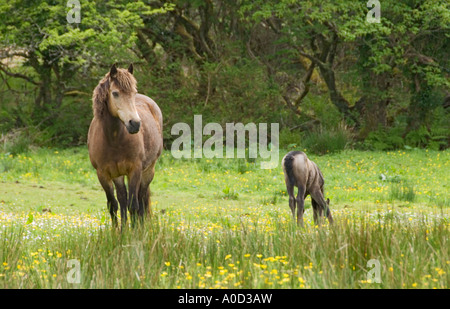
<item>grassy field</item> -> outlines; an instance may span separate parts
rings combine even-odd
[[[84,147],[64,150],[42,149],[23,155],[0,154],[0,288],[310,288],[448,288],[450,276],[449,227],[449,151],[440,152],[421,150],[382,152],[346,151],[338,154],[309,157],[321,166],[326,182],[326,192],[335,221],[334,225],[314,226],[309,197],[306,202],[305,229],[297,228],[290,215],[281,166],[272,170],[261,170],[258,163],[239,159],[207,159],[175,160],[167,150],[160,159],[152,189],[153,218],[140,229],[129,229],[122,233],[112,230],[105,197]],[[280,151],[280,159],[287,151]]]

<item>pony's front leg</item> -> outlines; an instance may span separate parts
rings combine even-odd
[[[333,220],[329,206],[330,202],[329,198],[328,197],[326,201],[327,205],[327,208],[326,215],[330,224],[333,224],[334,220]]]
[[[128,192],[128,202],[132,225],[134,227],[136,223],[136,218],[141,215],[140,213],[139,198],[138,194],[140,186],[141,178],[141,172],[139,168],[138,171],[135,171],[129,175]]]
[[[127,206],[127,190],[125,185],[124,178],[123,176],[113,179],[114,184],[116,189],[117,196],[120,206],[121,222],[121,226],[123,230],[126,225],[127,219],[128,204]]]
[[[311,198],[315,203],[317,210],[318,214],[318,218],[315,224],[320,226],[321,225],[324,218],[323,219],[323,215],[325,212],[325,216],[330,217],[328,216],[332,214],[329,211],[328,204],[324,199],[322,191],[318,190],[314,190],[310,192]],[[330,224],[332,222],[332,218],[328,220],[330,220]]]
[[[114,191],[114,187],[112,182],[110,178],[97,171],[97,175],[100,183],[105,192],[107,199],[107,206],[110,213],[113,226],[113,227],[117,227],[117,216],[118,204],[116,198],[115,200]]]

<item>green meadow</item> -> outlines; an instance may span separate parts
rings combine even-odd
[[[448,288],[450,263],[449,240],[449,151],[408,150],[385,152],[369,152],[350,150],[321,156],[309,155],[320,167],[325,177],[325,194],[331,201],[330,206],[336,224],[314,225],[309,196],[306,201],[305,228],[299,228],[293,222],[289,208],[281,165],[271,170],[262,170],[258,160],[234,159],[175,159],[166,150],[158,162],[155,178],[152,184],[152,217],[142,226],[119,231],[112,229],[104,193],[90,164],[86,147],[66,149],[37,149],[26,154],[0,153],[0,288],[216,288],[281,289],[300,288],[408,288]],[[280,160],[287,151],[280,150]]]

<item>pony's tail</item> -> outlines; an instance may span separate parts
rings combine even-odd
[[[291,186],[294,186],[296,181],[295,182],[295,178],[293,170],[293,163],[295,159],[295,155],[291,153],[288,153],[285,158],[284,161],[284,167],[288,177],[288,180]]]

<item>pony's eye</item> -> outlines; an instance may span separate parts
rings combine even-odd
[[[115,98],[117,98],[119,96],[119,92],[115,91],[112,92],[112,93]]]

